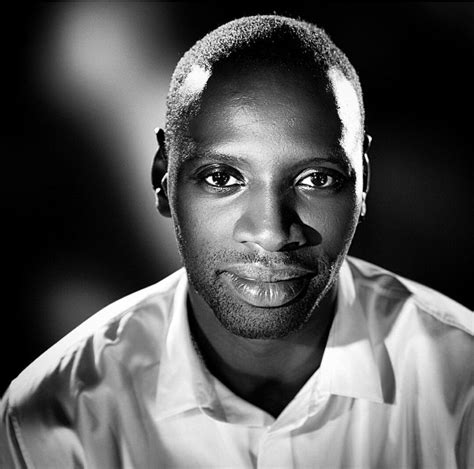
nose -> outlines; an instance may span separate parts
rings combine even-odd
[[[235,241],[250,245],[256,245],[265,250],[271,252],[293,250],[305,245],[307,241],[304,226],[297,213],[291,194],[283,194],[267,189],[262,189],[251,195],[247,199],[245,207],[235,225],[233,235]]]

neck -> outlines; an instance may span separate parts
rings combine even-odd
[[[196,292],[190,290],[188,305],[191,332],[199,348],[207,367],[212,374],[236,394],[276,417],[296,394],[314,372],[319,368],[333,317],[336,293],[336,287],[333,286],[303,328],[282,338],[274,339],[249,339],[234,335],[223,327],[207,304]]]

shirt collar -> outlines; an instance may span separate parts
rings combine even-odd
[[[335,317],[329,334],[328,341],[311,395],[316,399],[315,394],[331,394],[368,400],[376,402],[384,402],[381,383],[381,377],[375,360],[374,345],[371,339],[368,323],[355,288],[354,280],[349,266],[345,260],[340,269],[338,285],[338,296]],[[184,268],[183,274],[177,286],[172,304],[169,327],[161,358],[156,397],[156,419],[162,419],[197,408],[216,416],[222,412],[216,393],[212,378],[193,346],[187,315],[187,301],[188,281]]]
[[[317,387],[318,392],[362,399],[378,402],[384,402],[380,372],[376,361],[377,349],[378,345],[372,336],[360,297],[356,292],[353,275],[346,260],[340,268],[338,287],[338,296],[336,314],[329,334],[328,341],[319,370],[319,381]]]
[[[197,408],[212,407],[212,403],[216,401],[209,374],[196,352],[191,337],[187,314],[187,300],[188,282],[185,270],[181,269],[183,274],[177,286],[172,303],[169,326],[161,356],[156,395],[156,418],[162,419]]]

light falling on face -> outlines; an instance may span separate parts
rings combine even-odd
[[[173,156],[170,164],[172,212],[177,231],[179,248],[191,283],[225,328],[236,335],[249,338],[272,338],[283,337],[303,327],[332,286],[354,235],[362,200],[362,134],[358,101],[353,87],[337,69],[330,70],[322,81],[305,74],[266,68],[238,74],[222,73],[211,78],[203,95],[199,112],[192,120],[187,137],[193,142],[184,154]]]

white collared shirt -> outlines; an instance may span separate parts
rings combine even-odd
[[[434,291],[355,258],[348,258],[341,268],[338,285],[338,304],[321,365],[277,419],[235,395],[208,372],[193,347],[187,319],[186,300],[188,284],[184,268],[157,284],[126,297],[99,312],[42,355],[13,382],[1,402],[0,467],[57,468],[81,467],[94,468],[307,468],[453,468],[473,467],[473,321],[471,311]]]

